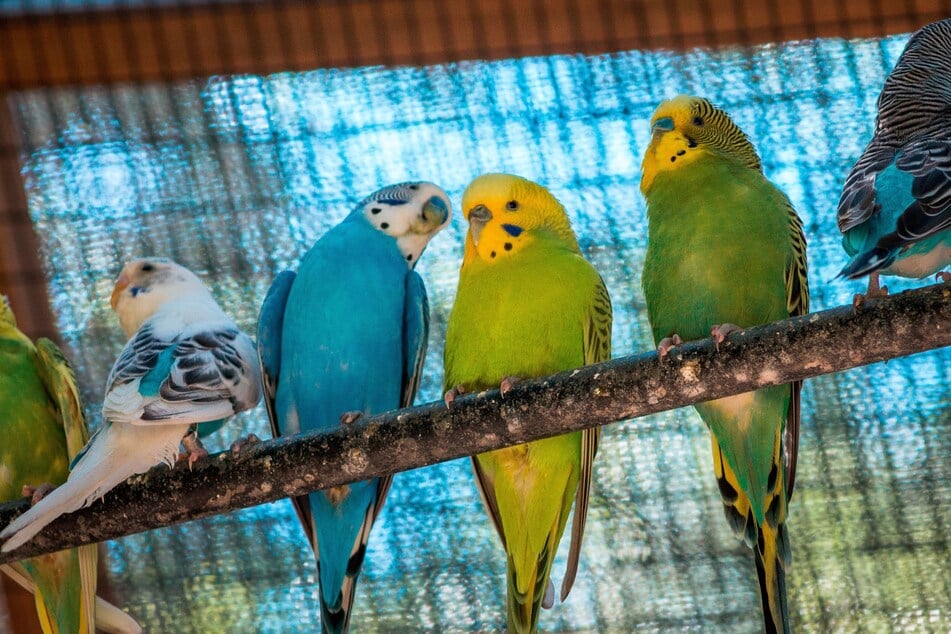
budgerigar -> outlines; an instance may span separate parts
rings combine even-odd
[[[78,453],[88,438],[83,407],[73,372],[55,344],[47,339],[39,339],[35,344],[18,329],[12,310],[3,297],[0,306],[0,409],[4,413],[0,420],[0,503],[19,499],[24,486],[31,489],[46,483],[57,485],[67,480],[70,458]],[[94,632],[97,545],[90,545],[24,560],[21,564],[34,583],[37,614],[43,631],[65,634]]]
[[[429,318],[425,286],[414,268],[430,239],[448,223],[451,203],[443,190],[429,182],[410,182],[382,188],[362,201],[343,221],[322,236],[301,260],[297,274],[285,270],[274,281],[263,303],[259,322],[258,342],[271,427],[275,436],[314,430],[329,430],[368,415],[412,405],[417,390],[426,348]],[[322,631],[345,632],[348,628],[357,581],[372,526],[382,510],[392,476],[326,489],[292,500],[317,560]]]
[[[760,160],[749,139],[725,112],[700,97],[680,96],[659,105],[651,120],[652,138],[643,160],[641,189],[647,201],[648,244],[642,281],[653,337],[662,356],[677,342],[713,336],[720,342],[731,331],[808,312],[805,243],[801,223],[787,197],[763,175]],[[753,548],[767,632],[789,631],[785,575],[791,557],[786,527],[787,503],[793,491],[798,445],[801,383],[797,382],[699,404],[695,407],[711,432],[714,469],[727,518],[735,532]]]
[[[473,181],[463,195],[463,211],[469,223],[456,299],[449,318],[445,354],[445,383],[448,402],[456,391],[480,390],[501,384],[504,392],[513,379],[543,376],[610,358],[612,313],[610,297],[599,274],[583,257],[563,206],[544,187],[520,177],[504,174],[486,174]],[[568,566],[561,588],[561,601],[566,598],[576,575],[585,523],[594,459],[600,435],[600,427],[481,454],[472,458],[477,487],[507,554],[508,632],[535,632],[543,599],[547,608],[554,602],[549,573],[574,499],[575,505]]]
[[[0,533],[5,553],[28,540],[57,516],[88,506],[124,480],[163,462],[172,465],[179,455],[180,444],[192,424],[219,420],[255,406],[262,394],[260,370],[254,344],[219,307],[212,295],[192,271],[161,257],[131,261],[122,270],[110,299],[125,334],[130,337],[109,375],[102,411],[103,423],[77,457],[67,480]]]
[[[936,273],[951,263],[951,18],[924,26],[912,36],[886,81],[878,100],[878,111],[874,136],[854,166],[845,183],[838,206],[838,225],[843,234],[843,245],[851,259],[839,275],[853,279],[869,274],[868,295],[887,294],[887,288],[879,288],[879,274],[920,278]],[[951,274],[941,273],[945,280],[951,280]]]

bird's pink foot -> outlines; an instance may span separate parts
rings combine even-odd
[[[207,451],[203,446],[198,436],[196,431],[191,431],[181,440],[186,450],[187,459],[189,470],[191,470],[195,462],[209,455]]]
[[[251,433],[245,438],[236,440],[231,444],[230,449],[231,455],[237,457],[244,448],[261,442],[259,438],[255,434]]]
[[[343,425],[347,425],[351,424],[357,420],[362,417],[363,413],[359,411],[348,411],[340,414],[340,423]]]
[[[887,286],[879,286],[879,273],[872,273],[869,277],[869,282],[867,291],[864,295],[860,293],[855,294],[853,298],[853,308],[857,309],[868,299],[876,299],[888,296],[888,290]]]
[[[520,381],[523,379],[513,376],[506,376],[501,380],[500,385],[500,394],[503,399],[509,391]]]
[[[670,349],[683,343],[683,341],[680,336],[676,334],[664,338],[658,343],[657,350],[658,356],[662,359],[668,355],[670,351]]]
[[[448,409],[451,405],[456,398],[466,393],[466,389],[461,385],[456,385],[456,386],[447,391],[444,396],[444,401]]]
[[[26,497],[31,497],[31,505],[35,505],[38,503],[55,488],[51,483],[45,482],[35,487],[28,485],[23,485],[21,494]]]
[[[711,335],[715,342],[716,349],[719,351],[719,346],[726,338],[730,334],[734,332],[738,332],[743,329],[734,324],[725,323],[712,326],[711,329]]]
[[[951,283],[951,272],[945,271],[940,271],[935,274],[935,279],[946,284]]]

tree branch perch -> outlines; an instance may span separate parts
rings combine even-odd
[[[194,469],[158,467],[119,486],[90,507],[57,519],[29,542],[13,552],[0,554],[0,563],[214,515],[328,487],[415,468],[601,424],[642,416],[772,385],[807,378],[940,347],[951,345],[951,286],[940,284],[865,303],[858,311],[848,305],[732,334],[717,352],[710,338],[676,347],[662,363],[653,352],[613,360],[545,378],[520,382],[502,400],[497,389],[457,398],[450,411],[440,402],[370,417],[322,434],[312,433],[266,441],[243,450],[237,458],[224,451],[195,464]],[[26,499],[0,506],[0,526],[6,525],[29,507]]]

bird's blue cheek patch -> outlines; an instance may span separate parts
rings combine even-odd
[[[134,286],[129,289],[133,298],[137,297],[138,294],[143,291],[143,287],[138,287]]]
[[[502,228],[510,235],[513,237],[517,237],[525,230],[521,227],[516,225],[508,224],[501,224]]]

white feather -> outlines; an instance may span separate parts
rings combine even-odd
[[[189,424],[138,426],[106,423],[109,425],[94,436],[92,444],[72,470],[67,481],[52,491],[37,504],[0,532],[0,539],[7,539],[0,551],[8,552],[22,545],[48,524],[59,516],[87,506],[130,476],[147,471],[154,465],[164,462],[171,466],[177,458],[181,439],[188,432]]]

